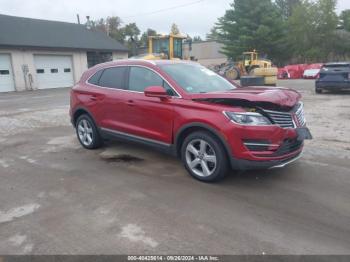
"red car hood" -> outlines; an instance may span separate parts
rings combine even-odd
[[[297,91],[291,89],[278,87],[274,88],[268,87],[245,87],[243,88],[236,88],[238,89],[222,92],[217,92],[198,94],[192,94],[191,99],[197,100],[216,99],[220,98],[227,99],[239,100],[243,100],[251,102],[263,102],[270,103],[278,105],[282,107],[292,107],[300,100],[301,96]]]

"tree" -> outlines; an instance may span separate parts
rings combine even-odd
[[[210,33],[207,34],[206,37],[207,40],[217,41],[219,38],[218,28],[214,26],[214,27],[211,28]]]
[[[171,34],[177,35],[180,34],[180,31],[178,27],[174,22],[171,27]]]
[[[140,35],[140,30],[137,26],[136,23],[130,23],[128,24],[127,24],[121,29],[123,33],[124,37],[124,39],[128,40],[132,38],[135,40],[138,40],[138,36]]]
[[[319,0],[316,2],[305,0],[295,8],[293,13],[288,22],[289,32],[288,42],[290,43],[291,49],[294,55],[300,62],[327,61],[331,54],[336,52],[334,43],[337,39],[336,29],[338,24],[338,18],[335,11],[337,0]]]
[[[148,28],[146,32],[144,32],[141,36],[140,42],[140,46],[146,47],[148,44],[148,38],[151,36],[156,36],[157,34],[156,30],[155,30]]]
[[[203,41],[200,36],[194,36],[193,38],[193,42],[202,42]]]
[[[301,0],[275,0],[276,5],[280,12],[283,18],[286,20],[292,15],[293,11],[293,9],[301,3]]]
[[[347,31],[350,31],[350,9],[346,9],[348,10],[343,10],[341,13],[339,19],[340,17],[340,23],[341,27]]]
[[[122,20],[116,16],[108,17],[105,19],[102,18],[98,20],[90,22],[90,26],[92,29],[101,31],[105,33],[114,39],[125,45],[129,48],[130,53],[135,54],[137,49],[140,44],[139,39],[140,31],[136,24],[137,23],[129,23],[122,27]]]
[[[235,59],[243,53],[241,52],[257,49],[261,54],[266,54],[271,58],[277,61],[281,60],[285,52],[284,41],[285,33],[283,20],[275,5],[269,0],[236,0],[231,4],[231,8],[227,10],[224,16],[218,19],[215,28],[219,42],[223,43],[224,45],[222,52],[228,56]]]
[[[124,43],[125,37],[123,33],[123,31],[121,27],[122,21],[119,17],[115,16],[111,17],[108,17],[106,20],[107,31],[109,36],[122,43]]]

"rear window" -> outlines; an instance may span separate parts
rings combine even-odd
[[[98,85],[104,87],[119,89],[125,89],[125,77],[127,68],[125,67],[115,67],[113,68],[108,68],[104,70],[98,82]]]
[[[98,85],[99,80],[102,74],[103,70],[101,70],[97,72],[88,80],[88,83],[96,85]]]
[[[99,86],[112,88],[119,89],[125,89],[125,79],[127,67],[112,67],[100,71],[93,75],[88,81],[88,83]]]

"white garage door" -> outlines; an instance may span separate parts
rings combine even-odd
[[[11,62],[10,55],[6,54],[0,54],[0,92],[4,92],[15,91],[13,76]]]
[[[71,56],[42,55],[34,55],[34,61],[36,69],[36,73],[38,84],[38,88],[41,89],[55,88],[70,87],[74,85],[73,75],[72,60]]]

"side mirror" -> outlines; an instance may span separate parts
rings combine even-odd
[[[152,86],[148,87],[144,90],[145,96],[150,97],[167,98],[169,98],[170,97],[164,88],[160,86]]]

